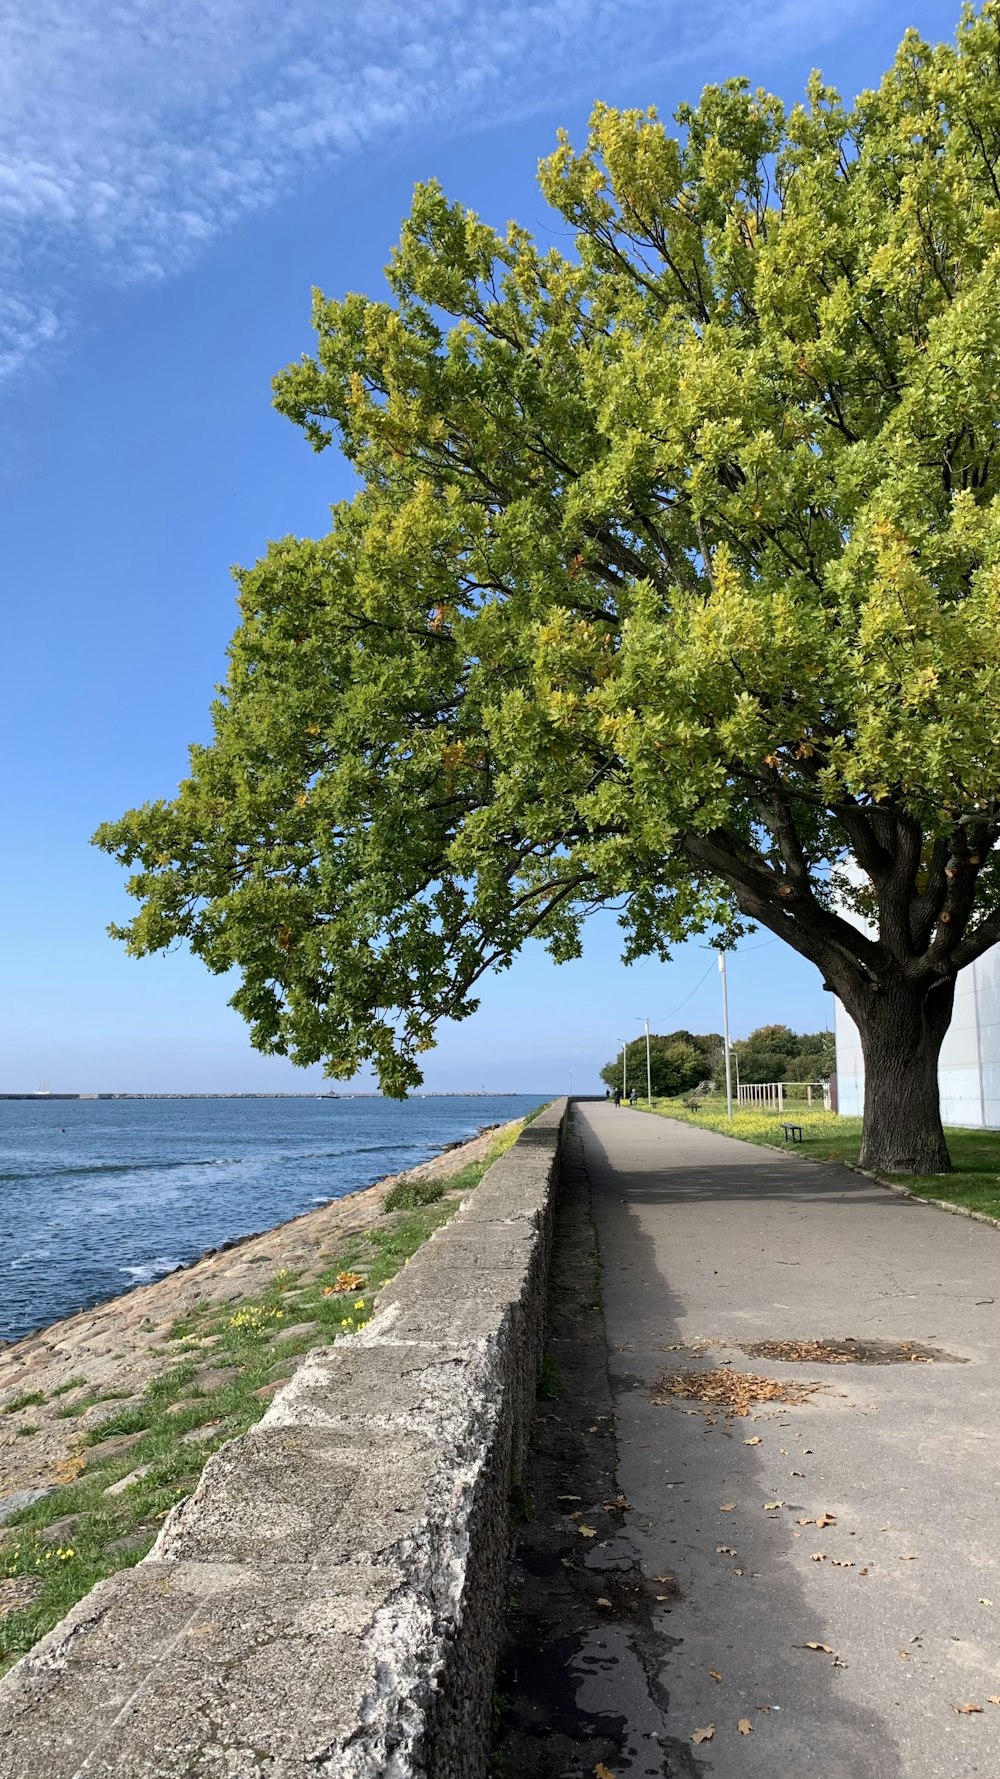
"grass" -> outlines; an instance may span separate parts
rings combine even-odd
[[[697,1112],[688,1111],[680,1099],[654,1099],[652,1112],[765,1146],[786,1148],[781,1127],[785,1120],[797,1122],[803,1130],[802,1152],[817,1158],[858,1164],[863,1120],[801,1105],[787,1106],[782,1114],[764,1110],[736,1111],[730,1124],[722,1097],[708,1099]],[[934,1198],[1000,1218],[1000,1132],[952,1128],[946,1133],[954,1171],[949,1175],[915,1176],[882,1176],[922,1197]]]
[[[222,1444],[250,1428],[265,1412],[274,1384],[290,1374],[302,1353],[364,1327],[377,1292],[458,1208],[462,1195],[474,1188],[493,1161],[516,1141],[521,1125],[496,1138],[485,1158],[442,1180],[422,1180],[392,1194],[397,1204],[366,1231],[344,1242],[320,1275],[303,1283],[300,1275],[287,1269],[277,1274],[260,1296],[222,1305],[205,1301],[172,1326],[169,1347],[176,1362],[148,1385],[139,1401],[127,1403],[82,1438],[80,1454],[60,1465],[61,1483],[49,1496],[18,1513],[0,1533],[0,1600],[5,1579],[30,1577],[38,1586],[32,1602],[0,1619],[0,1673],[21,1656],[102,1578],[137,1562],[149,1549],[167,1513],[193,1489],[208,1457]],[[114,1393],[94,1393],[55,1413],[72,1417]],[[215,1388],[199,1388],[196,1373],[202,1369],[235,1374]],[[334,1289],[338,1273],[361,1273],[365,1284],[347,1292]],[[119,1436],[133,1436],[127,1449],[100,1449]],[[144,1473],[112,1496],[108,1489],[140,1469]],[[18,1399],[18,1408],[44,1400],[41,1392]],[[185,1443],[184,1435],[205,1428],[205,1439]],[[307,1322],[314,1325],[295,1334],[287,1331]]]

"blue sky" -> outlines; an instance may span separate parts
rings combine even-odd
[[[315,458],[299,432],[270,409],[271,374],[310,346],[310,288],[376,290],[414,181],[430,176],[496,224],[512,216],[539,232],[553,227],[533,178],[560,125],[581,140],[592,100],[672,109],[708,81],[740,72],[791,100],[814,65],[849,94],[877,80],[907,24],[934,38],[952,35],[959,7],[922,0],[709,0],[694,7],[671,0],[355,0],[351,6],[296,0],[281,8],[254,0],[119,0],[0,0],[0,486],[5,634],[0,783],[2,985],[0,1089],[305,1089],[319,1076],[253,1053],[225,985],[184,954],[130,961],[104,930],[128,911],[117,866],[86,844],[97,822],[176,787],[190,741],[207,738],[207,707],[236,618],[230,565],[254,560],[271,536],[318,532],[349,481],[333,450]],[[647,1013],[656,1029],[719,1027],[719,981],[709,953],[692,942],[668,965],[620,966],[614,917],[595,920],[584,960],[557,969],[536,949],[484,989],[480,1013],[444,1032],[426,1067],[428,1087],[542,1089],[596,1086],[598,1068]],[[833,1021],[816,972],[764,933],[747,938],[729,967],[733,1033],[773,1019],[811,1030]]]

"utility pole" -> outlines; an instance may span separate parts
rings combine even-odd
[[[721,950],[717,954],[722,983],[723,1016],[724,1032],[727,1114],[728,1119],[732,1121],[733,1113],[731,1062],[726,964],[725,952]]]
[[[622,1077],[622,1101],[625,1102],[627,1095],[627,1040],[622,1041],[622,1060],[623,1064]]]

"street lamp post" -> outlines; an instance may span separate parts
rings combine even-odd
[[[627,1095],[627,1040],[623,1040],[622,1045],[622,1060],[623,1064],[622,1077],[622,1101],[625,1102]]]
[[[731,1065],[731,1048],[730,1044],[726,960],[724,950],[718,953],[719,968],[722,980],[722,990],[726,1080],[727,1118],[732,1121],[733,1111]]]
[[[647,1103],[651,1108],[651,1071],[650,1048],[650,1037],[649,1020],[647,1016],[643,1021],[645,1031],[647,1075]]]

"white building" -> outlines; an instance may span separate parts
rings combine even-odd
[[[942,1119],[946,1125],[1000,1129],[1000,947],[995,947],[959,974],[952,1021],[942,1046],[939,1067]],[[835,1026],[837,1069],[837,1106],[841,1114],[860,1115],[863,1110],[864,1068],[859,1032],[839,1001],[835,999]]]

